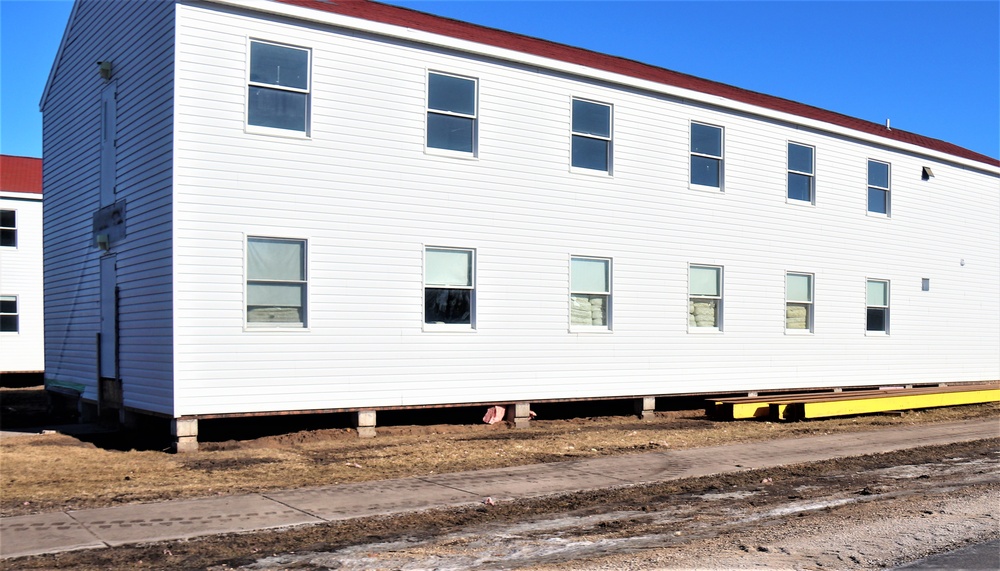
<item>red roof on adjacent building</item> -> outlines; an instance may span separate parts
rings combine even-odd
[[[42,194],[42,159],[37,158],[6,155],[0,155],[0,191]]]
[[[276,0],[283,3],[409,28],[552,59],[695,91],[839,126],[994,166],[1000,166],[1000,160],[936,139],[897,129],[804,104],[739,88],[623,58],[425,13],[365,0]]]

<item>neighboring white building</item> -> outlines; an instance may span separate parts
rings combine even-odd
[[[40,374],[44,367],[42,248],[42,159],[0,154],[0,377],[28,374]]]
[[[46,195],[46,377],[51,386],[78,387],[84,402],[173,419],[179,449],[195,447],[198,418],[325,410],[356,411],[363,426],[377,409],[829,387],[1000,380],[1000,161],[945,142],[627,60],[371,2],[193,0],[120,2],[77,0],[43,97]]]

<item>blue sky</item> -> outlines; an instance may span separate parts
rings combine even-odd
[[[741,1],[446,1],[392,0],[393,4],[620,56],[881,123],[890,118],[893,127],[944,140],[993,157],[1000,157],[1000,1],[954,2],[893,1],[781,2]],[[72,5],[66,0],[0,0],[0,153],[41,157],[41,116],[37,106]]]

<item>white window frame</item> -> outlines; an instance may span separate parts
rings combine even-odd
[[[688,303],[686,304],[688,317],[688,331],[694,333],[722,333],[724,324],[724,266],[713,264],[689,264],[688,269]],[[692,270],[697,268],[718,270],[718,294],[714,296],[701,294],[694,294],[692,291]],[[691,324],[693,303],[700,300],[716,300],[716,325],[711,327],[699,326]]]
[[[891,174],[892,166],[890,162],[873,159],[867,159],[866,178],[866,209],[869,216],[885,218],[890,218],[892,209],[891,180]],[[882,164],[886,166],[887,173],[886,180],[887,186],[883,187],[876,185],[870,184],[870,172],[872,163]],[[876,189],[885,193],[886,213],[876,212],[871,210],[870,193],[872,189]]]
[[[786,279],[785,290],[785,330],[786,334],[798,335],[814,333],[815,311],[815,275],[807,272],[787,271],[785,274]],[[788,277],[793,276],[807,277],[809,280],[809,285],[808,300],[799,300],[791,299],[788,283]],[[788,328],[788,322],[789,316],[788,314],[789,308],[794,305],[806,305],[806,328]]]
[[[479,82],[478,78],[434,70],[426,70],[426,83],[425,104],[426,108],[424,145],[426,153],[464,158],[478,158],[478,151],[479,123],[478,118],[479,110]],[[473,82],[474,89],[473,96],[473,107],[474,111],[471,115],[452,111],[432,108],[430,104],[431,75],[447,76]],[[472,119],[472,150],[467,152],[431,146],[429,141],[430,131],[429,119],[431,114]]]
[[[816,150],[815,146],[805,144],[791,141],[788,141],[786,147],[786,166],[788,175],[799,175],[808,177],[809,185],[809,197],[804,200],[790,197],[791,188],[787,181],[791,180],[791,176],[786,176],[786,201],[793,204],[814,205],[816,200],[816,181],[815,176]],[[810,171],[808,172],[793,169],[791,165],[791,147],[794,146],[810,149],[811,153],[811,158]]]
[[[710,191],[715,192],[724,192],[725,184],[725,128],[719,125],[715,125],[699,121],[690,121],[689,126],[689,155],[688,160],[689,178],[689,188],[693,189]],[[717,160],[719,165],[719,183],[718,187],[693,183],[692,157],[699,157]],[[704,153],[695,152],[693,148],[694,144],[693,135],[694,125],[698,125],[719,130],[720,144],[720,154],[717,156]]]
[[[18,334],[20,331],[19,299],[17,295],[0,295],[0,301],[8,302],[13,301],[14,305],[14,312],[2,312],[2,306],[0,306],[0,316],[6,317],[9,316],[14,316],[15,328],[11,331],[0,331],[0,334],[9,334],[11,335]]]
[[[449,332],[475,332],[477,327],[477,251],[473,248],[463,248],[443,246],[425,245],[423,249],[422,309],[423,331],[434,332],[440,331]],[[466,290],[470,291],[469,304],[470,317],[468,324],[462,323],[428,323],[426,313],[426,297],[428,288],[439,289],[445,289]],[[428,284],[428,266],[427,255],[428,251],[461,252],[470,254],[469,285],[443,284]]]
[[[244,123],[246,133],[260,134],[302,139],[310,139],[312,122],[313,58],[312,49],[305,47],[284,42],[248,37],[246,45],[246,67],[245,114]],[[307,57],[307,87],[303,89],[251,81],[252,59],[252,46],[255,43],[265,44],[304,51]],[[285,129],[251,124],[250,119],[250,90],[254,87],[297,93],[302,93],[306,95],[305,123],[304,130]]]
[[[581,97],[572,97],[570,104],[570,168],[571,172],[578,173],[605,176],[611,176],[613,173],[613,165],[614,147],[613,143],[614,131],[614,107],[612,104]],[[573,129],[573,102],[579,101],[608,108],[608,136],[606,137],[590,133],[580,132]],[[573,148],[576,137],[584,138],[603,141],[607,143],[607,169],[603,170],[573,165]]]
[[[258,234],[244,234],[244,273],[243,277],[244,293],[243,311],[244,315],[244,330],[249,331],[308,331],[309,319],[309,248],[308,239],[299,237],[279,236],[266,236]],[[257,240],[281,242],[297,242],[302,244],[302,280],[284,280],[250,279],[250,273],[249,244],[251,240]],[[266,322],[250,321],[249,316],[250,287],[251,283],[260,284],[272,283],[277,284],[292,284],[302,286],[302,318],[300,322]]]
[[[4,226],[0,225],[0,232],[10,232],[13,236],[13,245],[4,245],[0,244],[0,247],[15,249],[18,247],[18,232],[17,225],[18,211],[14,209],[8,209],[0,209],[3,212],[8,212],[14,217],[13,226]]]
[[[569,294],[568,298],[569,306],[568,316],[570,325],[569,330],[574,333],[587,332],[612,332],[613,302],[613,258],[582,255],[571,255],[569,261]],[[605,291],[577,290],[573,288],[573,264],[575,260],[607,262],[607,286]],[[601,325],[574,324],[572,315],[574,298],[580,296],[603,297],[605,324]]]
[[[890,330],[891,306],[891,283],[889,279],[873,278],[866,278],[865,296],[866,304],[866,312],[865,327],[866,335],[873,336],[885,336],[889,334]],[[872,282],[876,282],[885,284],[885,301],[884,305],[878,304],[873,305],[869,303],[869,294],[868,287]],[[869,309],[880,309],[884,311],[883,324],[883,329],[879,330],[868,330],[868,316],[867,314]]]

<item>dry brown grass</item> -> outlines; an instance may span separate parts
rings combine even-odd
[[[64,509],[77,509],[137,502],[315,486],[626,454],[662,449],[679,449],[816,434],[848,432],[875,428],[998,416],[998,406],[989,404],[908,412],[901,416],[873,416],[794,423],[772,423],[760,421],[718,422],[706,420],[701,410],[661,412],[650,422],[624,416],[559,420],[536,420],[528,430],[482,425],[410,427],[382,427],[376,439],[360,440],[344,429],[315,430],[245,441],[210,444],[198,452],[177,455],[156,451],[120,451],[104,449],[63,434],[9,437],[0,442],[0,511],[6,516]]]

